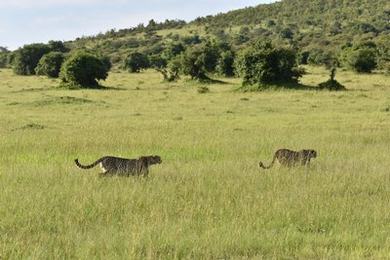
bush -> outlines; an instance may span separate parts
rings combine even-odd
[[[64,60],[64,54],[60,52],[51,52],[49,53],[44,55],[40,60],[36,68],[35,69],[36,74],[39,75],[44,75],[50,77],[56,78],[59,77],[61,66]]]
[[[9,52],[7,56],[7,67],[12,67],[14,63],[15,59],[15,52]]]
[[[349,67],[357,72],[362,73],[369,73],[377,67],[377,58],[376,51],[370,48],[362,48],[364,49],[359,49],[351,51],[350,52],[348,56],[348,63]]]
[[[216,71],[217,64],[220,57],[220,52],[223,46],[219,46],[217,42],[213,41],[208,41],[201,45],[201,53],[202,51],[201,57],[203,60],[204,67],[207,72],[212,73]]]
[[[215,73],[217,65],[220,58],[220,52],[227,47],[212,41],[208,41],[200,45],[196,45],[186,49],[186,50],[181,56],[181,67],[183,74],[191,76],[192,79],[203,80],[209,79],[206,73]]]
[[[42,44],[31,44],[29,45],[25,45],[24,47],[17,50],[14,58],[13,65],[13,69],[16,74],[21,75],[31,75],[35,74],[35,69],[38,63],[42,56],[50,52],[49,46]]]
[[[236,64],[237,71],[243,78],[243,86],[248,85],[263,85],[283,83],[290,82],[297,83],[300,76],[302,76],[302,72],[296,67],[296,55],[293,50],[281,48],[275,48],[270,42],[266,41],[267,42],[258,41],[253,46],[246,49],[241,54]]]
[[[104,80],[108,77],[108,72],[111,66],[107,58],[100,58],[89,53],[81,51],[75,53],[66,60],[63,64],[61,68],[60,77],[65,85],[72,87],[76,86],[77,87],[91,88],[98,87],[98,80]]]
[[[60,52],[64,53],[69,51],[69,50],[64,44],[62,41],[49,41],[48,44],[49,47],[52,52]]]
[[[165,68],[167,65],[167,60],[160,55],[154,54],[156,55],[153,55],[149,56],[149,65],[153,68],[158,69]]]
[[[0,52],[0,68],[6,68],[8,64],[7,63],[8,57],[8,53],[4,52]]]
[[[179,79],[179,75],[181,67],[181,62],[179,58],[177,57],[175,58],[174,58],[168,63],[166,67],[155,67],[156,70],[160,72],[163,76],[164,77],[164,81],[170,82],[175,81],[178,79]]]
[[[182,43],[178,42],[180,43],[172,43],[168,44],[162,53],[162,58],[168,61],[182,53],[185,49],[185,47]]]
[[[310,53],[309,51],[303,51],[299,53],[297,59],[298,64],[302,64],[304,65],[308,64],[308,60]]]
[[[129,72],[134,73],[139,73],[140,71],[149,67],[149,62],[148,58],[145,54],[137,52],[132,52],[134,53],[129,54],[125,61],[125,66],[124,66]]]
[[[294,35],[293,31],[289,28],[285,28],[281,30],[280,33],[280,37],[284,39],[293,39]]]
[[[222,75],[228,77],[230,77],[234,76],[234,63],[235,57],[233,52],[231,51],[227,51],[222,53],[219,59],[217,67],[217,72]]]
[[[199,46],[194,46],[190,48],[189,48],[182,54],[181,59],[181,67],[183,74],[188,75],[193,79],[203,80],[208,79],[207,75],[206,74],[207,71],[205,61],[203,49]]]
[[[321,49],[314,49],[307,53],[304,53],[304,55],[308,55],[306,59],[307,64],[318,65],[325,65],[329,63],[333,58],[334,55],[331,52],[325,51]],[[301,63],[301,64],[305,64],[306,63]]]

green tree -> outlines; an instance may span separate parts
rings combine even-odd
[[[170,60],[166,67],[156,67],[156,70],[160,72],[163,76],[164,77],[164,81],[170,82],[175,81],[178,79],[179,79],[179,75],[181,68],[181,61],[179,56],[176,56]]]
[[[308,60],[310,53],[309,51],[302,51],[298,53],[297,60],[298,64],[308,64]]]
[[[161,56],[163,55],[154,54],[156,55],[150,55],[149,58],[149,63],[150,67],[154,68],[155,69],[165,68],[167,65],[168,61]]]
[[[26,45],[16,51],[13,63],[13,69],[16,74],[21,75],[31,75],[35,74],[35,69],[38,63],[42,56],[50,52],[49,46],[44,44],[29,44],[31,45]]]
[[[218,42],[209,40],[205,42],[200,46],[202,52],[201,57],[203,59],[204,67],[208,73],[213,73],[217,70],[216,69],[222,48],[222,46],[225,46],[220,42]]]
[[[10,52],[6,47],[4,47],[0,46],[0,68],[4,68],[7,67],[8,63],[8,56]]]
[[[138,52],[133,52],[128,55],[125,61],[125,66],[124,66],[129,72],[134,73],[139,73],[140,71],[149,67],[149,62],[148,58],[145,54]]]
[[[206,75],[207,71],[205,60],[205,55],[202,46],[197,45],[199,46],[194,46],[190,48],[187,48],[185,52],[181,55],[181,69],[184,75],[189,75],[192,79],[203,80],[208,79],[207,74]]]
[[[56,52],[62,52],[64,53],[69,51],[69,50],[64,44],[62,41],[50,41],[49,40],[48,45],[51,50],[51,51]]]
[[[221,55],[218,62],[217,69],[218,73],[227,77],[231,77],[234,76],[234,64],[235,56],[233,52],[231,51],[226,51],[221,54]]]
[[[296,52],[290,49],[280,48],[276,48],[268,41],[257,41],[254,45],[244,50],[237,61],[237,70],[243,78],[243,85],[257,85],[262,86],[270,84],[290,82],[298,82],[298,80],[302,75],[296,64]]]
[[[377,67],[377,55],[376,51],[371,48],[363,48],[361,49],[351,50],[348,56],[348,66],[357,72],[362,73],[369,73]]]
[[[293,39],[294,35],[294,32],[290,29],[292,28],[287,28],[289,27],[282,29],[280,32],[280,37],[284,39]]]
[[[110,65],[107,64],[107,59],[99,57],[84,51],[79,51],[70,56],[63,64],[61,68],[60,77],[64,84],[71,87],[74,86],[86,88],[93,88],[98,87],[98,80],[104,80],[107,78]]]
[[[308,55],[307,58],[307,62],[308,64],[317,65],[326,65],[333,59],[333,55],[331,52],[321,49],[320,49],[317,48],[313,49],[307,54],[304,55]]]
[[[51,52],[46,54],[40,59],[40,60],[36,68],[35,69],[36,74],[39,75],[44,75],[50,77],[56,78],[59,77],[61,66],[64,60],[64,54],[60,52]]]
[[[185,51],[185,46],[180,42],[176,43],[171,43],[166,46],[161,56],[167,61],[168,61]]]

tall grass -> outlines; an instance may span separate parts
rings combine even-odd
[[[341,93],[303,90],[266,91],[259,93],[238,93],[233,90],[240,84],[238,79],[222,79],[228,83],[209,85],[210,93],[198,94],[197,84],[189,82],[163,83],[160,75],[150,71],[136,75],[113,72],[105,84],[110,90],[65,90],[56,88],[57,82],[40,77],[16,77],[8,70],[0,70],[0,99],[0,258],[48,258],[124,258],[128,259],[217,258],[388,258],[390,253],[390,185],[389,78],[381,75],[358,75],[341,71],[336,78],[350,90]],[[98,178],[99,168],[87,171],[76,168],[72,160],[79,158],[82,163],[89,163],[104,155],[113,155],[131,158],[150,154],[162,155],[163,164],[151,167],[150,178]],[[294,149],[312,148],[318,151],[319,157],[313,161],[310,168],[259,170],[258,161],[270,162],[274,150],[283,147]],[[303,79],[305,85],[315,85],[327,79],[327,72],[317,68],[309,68],[310,74]]]

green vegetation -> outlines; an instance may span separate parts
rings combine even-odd
[[[296,55],[294,51],[290,49],[280,48],[275,48],[269,41],[257,41],[253,47],[247,49],[242,53],[237,62],[237,69],[239,73],[243,78],[243,86],[250,85],[257,85],[260,89],[266,85],[285,83],[297,83],[302,74],[296,65]]]
[[[8,56],[10,52],[7,48],[3,47],[0,46],[0,68],[4,68],[7,67],[8,63]]]
[[[129,55],[125,61],[125,65],[124,67],[130,71],[128,72],[135,73],[139,73],[140,71],[149,67],[149,62],[148,57],[144,54],[138,52],[134,52],[130,54]]]
[[[64,85],[70,87],[94,88],[99,87],[98,80],[104,80],[107,78],[111,65],[107,59],[105,58],[96,57],[95,55],[85,52],[76,52],[69,57],[64,63],[61,68],[60,77]]]
[[[22,48],[21,48],[16,51],[14,60],[12,65],[15,73],[19,75],[35,75],[35,69],[42,56],[50,52],[49,46],[42,44],[29,44],[31,45],[26,45]]]
[[[297,81],[302,71],[298,69],[293,58],[300,64],[327,65],[336,59],[336,66],[360,72],[369,73],[375,70],[390,72],[390,40],[389,35],[390,5],[386,0],[364,1],[349,0],[345,1],[317,1],[291,0],[237,10],[223,14],[198,18],[189,23],[178,20],[167,20],[163,22],[152,20],[146,25],[141,24],[133,28],[113,30],[95,36],[79,38],[69,42],[51,41],[47,44],[37,44],[27,45],[12,53],[5,53],[3,49],[0,54],[0,67],[13,67],[16,74],[29,75],[33,73],[38,62],[45,53],[52,51],[65,53],[71,51],[85,50],[109,58],[114,67],[126,69],[130,72],[138,72],[153,67],[161,73],[165,81],[175,81],[182,75],[187,75],[196,80],[214,82],[210,79],[221,76],[232,77],[238,72],[244,76],[244,85],[252,85],[249,89],[257,90],[256,85],[276,87],[278,82]],[[268,39],[279,53],[281,64],[265,65],[268,61],[260,64],[242,65],[243,57],[255,49],[259,39]],[[336,87],[335,82],[330,81],[328,85]],[[236,58],[241,56],[241,62]]]
[[[367,49],[359,49],[357,50],[351,51],[348,62],[348,65],[353,69],[358,72],[362,72],[369,73],[376,68],[377,65],[375,52],[373,50]]]
[[[50,52],[50,53],[43,55],[35,69],[36,74],[39,75],[43,75],[54,78],[58,78],[62,64],[65,58],[64,54],[61,52]]]
[[[206,55],[207,55],[202,47],[203,46],[195,46],[187,49],[181,57],[181,63],[182,71],[184,75],[188,75],[193,79],[203,80],[208,79],[206,65],[207,67],[206,59],[207,59]]]
[[[339,70],[336,79],[350,90],[338,92],[303,90],[265,91],[258,93],[245,93],[232,91],[241,85],[241,79],[223,78],[224,83],[207,85],[210,93],[197,94],[199,83],[183,80],[173,83],[161,82],[161,75],[152,69],[138,74],[111,73],[105,82],[106,90],[79,89],[71,91],[59,88],[57,79],[14,76],[11,70],[1,69],[0,74],[0,109],[1,113],[0,136],[0,256],[5,259],[31,258],[35,259],[80,258],[118,259],[230,258],[385,259],[390,255],[390,243],[388,236],[390,214],[388,210],[390,187],[388,151],[390,139],[389,78],[378,74],[360,74]],[[106,154],[133,158],[142,155],[157,154],[162,156],[163,164],[151,168],[149,179],[131,178],[98,178],[99,167],[89,171],[78,170],[73,161],[76,157],[86,164]],[[276,168],[269,171],[258,170],[258,161],[270,162],[274,150],[282,147],[294,149],[313,148],[320,153],[309,169],[290,169]],[[328,72],[321,68],[308,67],[301,81],[307,86],[316,86],[328,78]]]
[[[363,43],[371,41],[375,43],[377,52],[376,61],[380,69],[388,68],[390,63],[389,35],[390,5],[387,0],[377,0],[373,1],[365,0],[329,1],[315,0],[311,1],[301,0],[280,1],[280,2],[237,10],[213,16],[201,17],[187,24],[183,21],[167,21],[159,23],[153,20],[147,25],[140,25],[136,27],[116,31],[112,30],[106,33],[91,37],[84,37],[65,44],[73,49],[87,48],[111,57],[114,64],[125,60],[128,54],[136,51],[148,55],[161,55],[174,44],[178,44],[180,52],[185,48],[212,40],[218,40],[230,44],[236,52],[249,46],[259,39],[270,39],[277,47],[287,46],[309,56],[311,64],[324,64],[328,55],[337,56],[342,53],[344,47],[351,43]]]
[[[161,73],[163,75],[164,81],[170,82],[178,80],[180,78],[179,73],[180,75],[181,65],[181,61],[179,57],[175,57],[170,60],[167,65],[164,65],[160,67],[155,67],[155,69]]]
[[[220,55],[216,69],[220,76],[221,75],[227,77],[233,77],[235,74],[235,70],[234,66],[235,56],[234,52],[230,50],[229,50],[222,52]]]
[[[153,67],[164,68],[172,58],[181,54],[186,48],[191,48],[195,45],[203,45],[215,41],[230,46],[234,54],[251,47],[258,39],[270,39],[275,46],[292,48],[298,52],[298,60],[300,64],[311,64],[322,65],[327,63],[329,57],[340,57],[351,56],[347,59],[340,61],[340,66],[358,71],[362,68],[366,73],[372,70],[365,67],[390,71],[390,40],[389,36],[390,4],[385,0],[370,1],[366,0],[328,1],[315,0],[311,1],[299,0],[291,0],[237,10],[213,16],[200,17],[189,23],[183,21],[167,20],[163,22],[157,22],[152,20],[146,25],[141,24],[136,27],[118,30],[111,30],[103,34],[88,37],[84,37],[65,43],[53,41],[49,42],[46,47],[53,51],[67,52],[71,50],[86,49],[110,58],[115,67],[126,63],[130,54],[137,53],[147,57],[149,62],[143,64],[142,68],[147,67]],[[15,52],[16,58],[15,71],[20,74],[28,74],[35,65],[33,61],[27,68],[25,64],[31,61],[23,61],[21,66],[19,53],[23,53],[23,48]],[[345,52],[351,44],[355,46],[364,45],[368,43],[375,44],[371,50],[358,50]],[[222,53],[227,58],[226,50],[217,45],[220,58]],[[369,56],[371,60],[368,64],[360,62]],[[219,59],[221,65],[216,72],[221,73],[219,69],[223,69],[222,58]],[[210,63],[213,73],[216,63]],[[4,62],[4,54],[0,54],[0,62],[2,56]],[[226,75],[233,74],[230,69]],[[134,71],[140,70],[135,67]]]

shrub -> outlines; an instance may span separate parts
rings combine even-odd
[[[49,41],[48,44],[49,47],[52,52],[60,52],[64,53],[69,51],[69,50],[64,44],[62,41]]]
[[[334,55],[331,52],[325,51],[321,49],[313,49],[308,53],[307,60],[307,64],[318,65],[324,65],[328,64],[330,60],[332,60]],[[307,53],[304,54],[307,55]]]
[[[181,43],[180,42],[178,43],[172,43],[168,44],[162,53],[162,58],[168,61],[180,54],[185,50],[185,46]]]
[[[265,42],[259,41],[252,46],[244,50],[237,61],[236,66],[239,73],[243,78],[243,86],[248,85],[264,85],[290,82],[297,83],[300,76],[302,76],[302,72],[296,67],[296,55],[293,50],[281,48],[276,48],[268,41]]]
[[[357,72],[362,73],[369,73],[377,67],[377,58],[376,51],[371,48],[362,48],[364,49],[359,49],[351,51],[350,52],[348,56],[348,63],[349,67]]]
[[[49,77],[57,78],[58,77],[60,72],[61,66],[64,60],[64,56],[63,53],[59,52],[51,52],[49,53],[44,55],[40,60],[36,68],[35,69],[36,74],[39,75],[45,75]]]
[[[42,44],[30,44],[23,47],[17,50],[14,58],[13,65],[13,69],[16,74],[21,75],[30,75],[35,74],[35,69],[38,63],[42,56],[50,52],[49,46]]]
[[[145,54],[138,52],[133,52],[128,55],[125,61],[125,66],[124,66],[129,72],[134,73],[139,73],[140,71],[149,67],[149,62],[148,58]]]
[[[176,80],[179,79],[179,75],[181,67],[181,60],[177,57],[178,58],[173,58],[167,65],[166,67],[156,67],[156,70],[160,72],[163,76],[165,81],[171,82]]]
[[[77,86],[75,87],[93,88],[99,86],[97,80],[106,80],[110,66],[109,62],[107,58],[100,58],[87,52],[81,51],[75,53],[66,60],[63,64],[61,68],[60,77],[65,84],[70,87]]]
[[[284,39],[293,39],[294,35],[293,31],[289,28],[285,28],[281,30],[280,33],[280,37]]]
[[[149,56],[149,65],[153,68],[157,69],[164,68],[167,66],[167,60],[160,55],[156,54],[154,55]]]
[[[199,46],[194,46],[192,47],[187,49],[181,56],[181,67],[183,74],[188,75],[193,79],[203,80],[208,78],[206,74],[207,71],[205,61],[203,49]]]
[[[302,64],[304,65],[308,64],[308,60],[310,53],[309,51],[303,51],[299,53],[297,59],[298,64]]]
[[[193,45],[201,43],[201,39],[199,35],[192,35],[190,36],[186,36],[182,37],[182,40],[185,45]]]
[[[8,53],[4,52],[0,52],[0,68],[4,68],[8,66],[7,65]]]
[[[9,52],[7,56],[7,67],[12,67],[14,63],[15,59],[15,52]]]
[[[212,73],[216,71],[217,64],[220,59],[220,52],[226,47],[213,41],[208,41],[200,45],[196,45],[186,49],[186,50],[181,56],[181,67],[183,74],[191,76],[192,79],[203,80],[209,79],[206,73]]]
[[[10,53],[10,51],[5,47],[0,46],[0,68],[6,68],[8,65],[8,56]]]
[[[231,77],[234,76],[234,63],[235,57],[233,52],[231,51],[225,51],[227,52],[223,52],[220,57],[218,62],[217,69],[218,73],[227,77]]]
[[[201,57],[203,60],[204,67],[206,71],[212,73],[216,71],[217,64],[220,57],[220,53],[222,46],[219,46],[217,42],[213,41],[208,41],[201,45]]]

